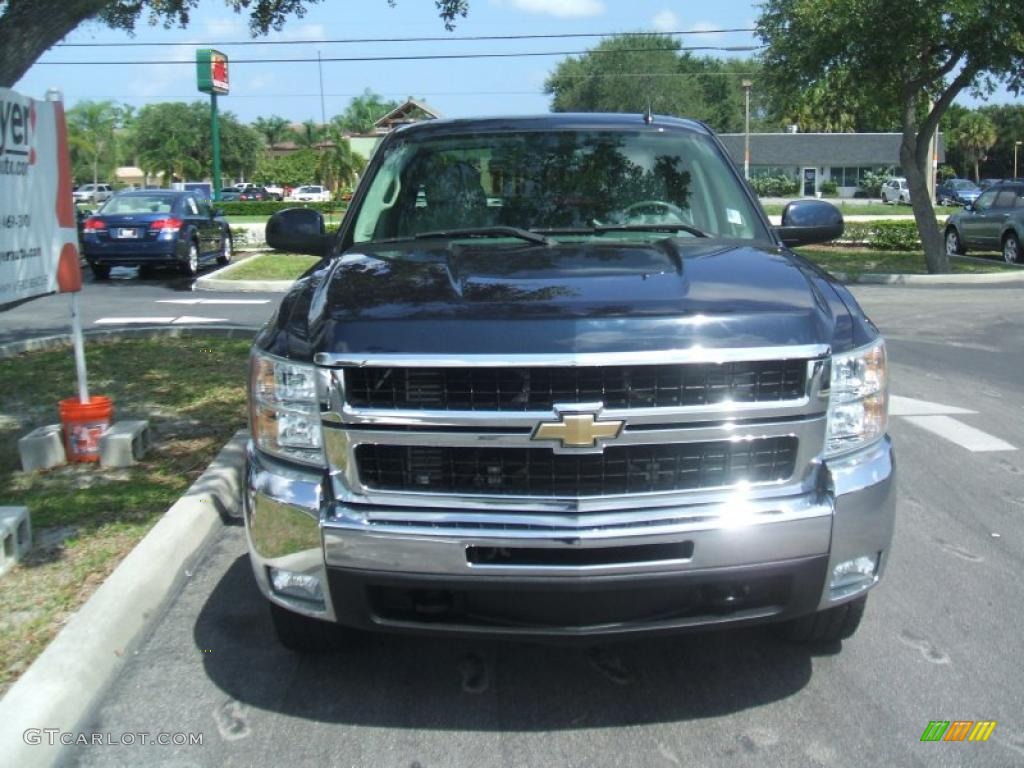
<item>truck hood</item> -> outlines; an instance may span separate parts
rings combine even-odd
[[[678,239],[647,243],[597,242],[512,246],[481,243],[470,247],[419,242],[354,250],[318,268],[299,281],[259,343],[272,352],[305,360],[317,353],[505,354],[646,351],[704,346],[708,348],[827,344],[840,351],[856,342],[855,318],[827,275],[786,249],[747,241]]]

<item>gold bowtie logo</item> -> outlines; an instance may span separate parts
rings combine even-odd
[[[617,438],[621,432],[625,422],[621,420],[596,421],[593,413],[583,414],[562,414],[558,422],[543,422],[538,425],[531,439],[536,440],[559,440],[562,447],[575,448],[592,448],[597,446],[599,440],[608,440]]]

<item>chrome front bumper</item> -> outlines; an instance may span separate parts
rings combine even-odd
[[[328,502],[326,474],[287,467],[250,450],[245,515],[253,569],[260,588],[269,600],[306,615],[365,626],[390,624],[370,617],[350,618],[347,599],[331,594],[331,585],[348,573],[358,582],[376,576],[409,584],[449,583],[502,585],[508,591],[542,583],[564,585],[635,580],[638,589],[647,581],[678,577],[682,582],[758,570],[789,569],[806,582],[808,572],[821,583],[797,585],[810,599],[800,603],[803,611],[825,608],[857,597],[878,582],[885,566],[894,524],[894,462],[891,441],[886,438],[875,446],[824,465],[818,491],[805,495],[771,499],[732,499],[697,505],[578,514],[414,510]],[[693,543],[687,556],[566,566],[556,552],[684,542]],[[268,568],[283,569],[320,577],[325,597],[322,605],[278,594],[271,587]],[[880,558],[873,579],[852,589],[830,590],[828,576],[839,563],[864,555]],[[474,561],[467,554],[473,547],[495,551],[522,548],[553,552],[555,564],[508,564]],[[803,566],[811,561],[828,563],[823,575]]]

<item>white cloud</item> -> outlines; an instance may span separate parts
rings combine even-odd
[[[224,16],[206,20],[203,25],[205,34],[220,41],[232,39],[244,39],[247,35],[248,29],[246,24],[238,16]]]
[[[605,11],[605,6],[603,0],[504,0],[504,3],[524,12],[536,14],[543,14],[563,18],[578,18],[602,15]]]
[[[664,9],[658,13],[652,18],[651,23],[653,29],[660,32],[665,32],[678,31],[680,27],[680,21],[677,15],[672,11],[668,9]]]
[[[722,25],[706,21],[701,21],[690,26],[687,31],[694,32],[705,32],[716,29],[720,29]],[[722,33],[711,33],[698,35],[698,39],[709,43],[722,39]]]
[[[322,24],[307,23],[293,26],[286,26],[281,33],[275,35],[273,39],[290,40],[322,40],[328,37],[326,27]]]

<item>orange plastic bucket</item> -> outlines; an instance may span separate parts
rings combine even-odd
[[[59,401],[59,412],[65,440],[66,455],[69,462],[98,462],[100,457],[100,437],[109,429],[113,414],[113,404],[109,397],[93,395],[88,402],[83,403],[76,397]]]

